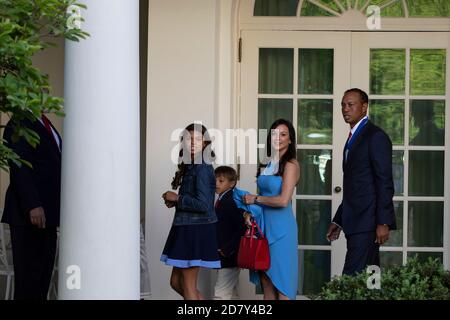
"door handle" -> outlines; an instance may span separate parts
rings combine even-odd
[[[340,193],[342,190],[343,189],[339,186],[336,186],[334,189],[335,193]]]

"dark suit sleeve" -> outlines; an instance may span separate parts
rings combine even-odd
[[[372,137],[369,147],[369,154],[373,173],[376,192],[376,221],[377,225],[387,224],[392,229],[396,228],[394,209],[393,204],[394,188],[392,172],[392,144],[388,136],[382,131],[377,131]]]
[[[182,210],[204,213],[208,211],[210,202],[214,203],[214,198],[211,198],[211,188],[213,188],[211,185],[212,178],[214,181],[214,175],[213,171],[210,171],[208,167],[204,166],[200,166],[196,171],[195,194],[194,196],[186,195],[180,195],[178,200],[177,207]]]
[[[34,181],[32,171],[33,169],[23,163],[20,167],[9,161],[10,171],[10,184],[15,193],[20,200],[21,206],[27,214],[33,209],[42,206],[42,203],[39,196],[39,193]],[[18,142],[12,142],[11,136],[12,134],[12,130],[9,126],[5,129],[4,138],[11,149],[20,156],[20,158],[33,164],[36,151],[24,138],[20,138]]]
[[[238,208],[232,199],[232,217],[233,225],[235,228],[233,233],[229,235],[229,240],[221,249],[225,256],[229,256],[238,250],[240,242],[241,237],[245,232],[246,227],[245,226],[245,222],[243,216],[244,210]]]

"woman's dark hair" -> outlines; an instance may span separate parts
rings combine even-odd
[[[270,157],[272,156],[272,130],[274,130],[281,125],[285,125],[288,129],[289,133],[289,137],[291,141],[286,152],[282,157],[279,162],[278,171],[275,175],[279,176],[283,175],[286,163],[293,159],[296,159],[296,135],[295,130],[292,124],[289,120],[283,119],[277,119],[271,126],[267,136],[266,143],[266,148],[267,156]],[[258,167],[257,174],[257,178],[261,173],[261,169],[266,167],[268,165],[260,163]]]
[[[206,160],[203,159],[206,148],[210,147],[211,143],[211,140],[207,131],[206,127],[198,123],[190,123],[183,131],[180,140],[181,144],[179,154],[179,160],[178,169],[173,178],[171,185],[175,191],[180,185],[187,168],[187,164],[184,161],[184,145],[183,141],[186,133],[192,131],[200,133],[200,129],[205,143],[202,154],[202,160]],[[215,158],[215,154],[213,150],[210,150],[210,152],[207,156],[208,159],[205,159],[210,163]]]

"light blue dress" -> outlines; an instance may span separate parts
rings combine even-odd
[[[298,282],[298,235],[296,219],[293,214],[291,202],[286,208],[276,208],[263,205],[264,227],[263,231],[268,240],[270,253],[271,263],[270,269],[265,272],[279,292],[294,300],[296,297]],[[261,196],[276,196],[281,194],[282,180],[282,176],[266,175],[259,175],[257,183]]]
[[[298,238],[297,223],[293,213],[291,201],[286,208],[278,208],[261,205],[263,218],[262,220],[258,215],[258,210],[245,205],[235,197],[238,207],[242,207],[252,214],[256,219],[268,240],[270,253],[271,264],[270,269],[265,272],[278,291],[292,300],[296,299],[298,283]],[[275,165],[270,163],[264,172],[257,178],[257,185],[261,196],[276,196],[281,194],[282,186],[282,177],[273,175],[273,173],[278,171]],[[261,284],[257,272],[250,271],[250,280],[257,285]],[[241,191],[239,196],[246,192]]]

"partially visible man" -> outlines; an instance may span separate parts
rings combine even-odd
[[[13,120],[8,122],[3,135],[7,145],[11,148],[24,160],[28,161],[32,167],[26,165],[18,166],[13,163],[9,163],[10,171],[10,184],[6,192],[5,205],[2,221],[10,225],[15,281],[14,300],[46,300],[54,265],[56,249],[57,234],[55,229],[59,226],[60,216],[61,153],[61,137],[45,115],[37,121],[23,120],[22,125],[34,131],[39,135],[40,143],[34,148],[23,138],[13,142]]]
[[[369,265],[380,265],[379,246],[389,239],[390,230],[396,229],[393,201],[394,189],[392,173],[392,144],[390,139],[384,131],[372,123],[367,117],[368,103],[368,95],[360,89],[354,88],[345,92],[341,104],[341,109],[345,122],[349,124],[351,129],[344,149],[343,170],[344,174],[343,181],[343,199],[327,232],[327,240],[332,241],[338,239],[340,232],[344,231],[347,241],[347,251],[343,274],[350,275],[361,272]]]

